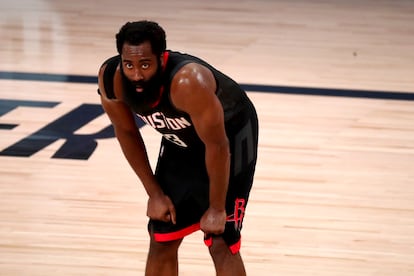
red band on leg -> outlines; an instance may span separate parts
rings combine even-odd
[[[234,244],[229,246],[229,249],[233,255],[236,254],[240,251],[241,245],[241,238]],[[207,247],[211,247],[213,243],[213,237],[210,235],[206,235],[204,239],[204,242]]]
[[[154,233],[154,237],[155,241],[160,242],[165,242],[180,239],[196,231],[200,230],[200,224],[198,223],[188,227],[175,232],[165,233]]]
[[[233,255],[239,252],[239,251],[241,247],[241,239],[238,239],[240,240],[236,243],[230,246],[229,247],[230,250]]]
[[[207,247],[211,247],[213,242],[213,239],[211,235],[206,235],[204,239],[204,242]]]

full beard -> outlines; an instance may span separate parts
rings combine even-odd
[[[129,80],[123,73],[122,76],[123,78],[124,92],[123,91],[125,101],[136,111],[144,112],[149,109],[150,109],[153,104],[159,100],[162,83],[162,72],[160,66],[156,73],[150,80],[146,81],[139,81],[137,82]],[[141,92],[137,92],[137,87],[143,88]]]

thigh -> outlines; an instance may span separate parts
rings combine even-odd
[[[195,198],[200,197],[207,197],[209,181],[207,171],[205,165],[205,156],[204,149],[195,148],[189,149],[183,149],[178,146],[174,145],[167,141],[164,141],[162,145],[155,174],[158,181],[165,194],[167,194],[172,200],[175,205],[177,205],[183,200],[191,196]]]
[[[170,222],[166,222],[154,220],[149,219],[148,228],[149,232],[154,241],[159,242],[167,242],[176,240],[181,239],[190,234],[196,231],[200,230],[200,220],[206,209],[205,207],[199,205],[197,201],[193,198],[189,197],[182,200],[175,206],[176,210],[176,225]]]

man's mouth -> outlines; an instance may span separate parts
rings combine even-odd
[[[143,88],[141,85],[135,85],[135,91],[139,93],[142,93],[144,89]]]
[[[135,82],[133,83],[135,87],[135,91],[139,93],[142,93],[144,91],[144,87],[142,82]]]

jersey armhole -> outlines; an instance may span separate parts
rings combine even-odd
[[[116,99],[116,96],[115,96],[113,87],[114,77],[115,72],[118,65],[120,56],[119,55],[111,58],[107,60],[103,63],[103,67],[106,63],[106,67],[104,71],[103,78],[103,82],[106,95],[107,98],[112,99]],[[101,92],[98,88],[98,93],[101,94]]]

